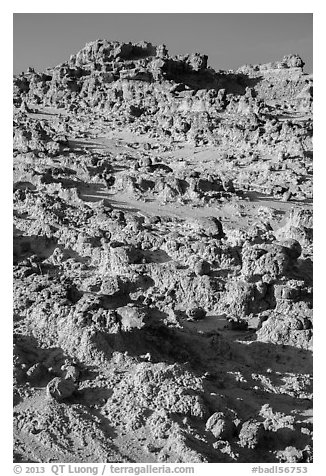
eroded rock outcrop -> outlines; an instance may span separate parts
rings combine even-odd
[[[172,57],[164,46],[143,42],[134,44],[98,40],[88,44],[62,64],[41,73],[32,69],[14,78],[14,351],[15,461],[70,462],[312,462],[311,388],[312,312],[312,77],[304,72],[302,58],[290,54],[278,62],[243,67],[236,71],[214,71],[203,53]]]

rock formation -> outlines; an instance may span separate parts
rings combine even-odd
[[[304,61],[297,55],[287,55],[280,62],[244,66],[235,71],[214,71],[203,54],[171,57],[165,47],[145,42],[134,44],[98,40],[88,44],[64,63],[40,73],[32,69],[14,78],[14,396],[15,462],[291,462],[312,462],[312,435],[311,412],[312,386],[311,363],[313,315],[312,310],[312,76],[303,72]]]

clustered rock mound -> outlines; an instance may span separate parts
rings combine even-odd
[[[312,462],[311,375],[312,327],[312,77],[303,72],[304,62],[296,55],[285,56],[282,61],[263,65],[246,65],[236,71],[213,71],[205,54],[170,57],[165,46],[98,41],[90,43],[64,63],[39,74],[32,69],[14,78],[14,372],[15,462]]]

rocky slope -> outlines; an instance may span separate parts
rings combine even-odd
[[[64,63],[39,74],[32,69],[14,78],[14,371],[15,462],[312,462],[311,365],[312,337],[312,77],[303,72],[304,61],[293,54],[276,63],[243,66],[236,71],[213,71],[203,54],[170,57],[164,45],[120,43],[100,40],[90,43]]]

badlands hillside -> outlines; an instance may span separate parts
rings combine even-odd
[[[212,70],[204,54],[171,57],[164,45],[120,43],[98,40],[88,44],[64,63],[39,73],[32,68],[14,78],[14,416],[15,462],[312,462],[312,76],[304,73],[304,63],[298,55],[288,55],[278,62],[244,66],[235,71]]]

